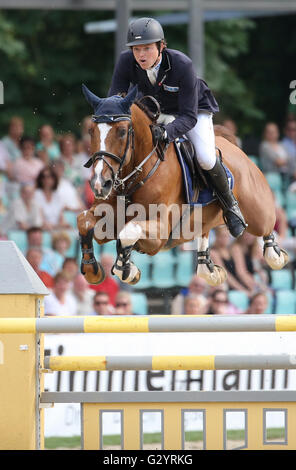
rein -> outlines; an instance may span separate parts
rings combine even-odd
[[[108,123],[124,121],[129,121],[128,133],[124,153],[121,157],[113,153],[106,151],[99,151],[94,153],[91,157],[84,165],[84,167],[89,168],[98,161],[102,161],[111,169],[113,186],[112,187],[120,196],[124,196],[128,198],[138,189],[144,185],[149,178],[151,178],[163,160],[163,156],[168,145],[163,150],[158,148],[158,141],[155,145],[150,153],[124,178],[119,178],[125,162],[130,145],[131,145],[132,157],[134,156],[134,131],[130,115],[93,115],[92,120],[97,123]],[[143,167],[152,156],[155,152],[158,157],[157,161],[147,175],[131,189],[132,186],[139,174],[143,171]],[[106,156],[120,165],[116,173],[111,164],[106,160]],[[128,184],[125,183],[131,179]]]

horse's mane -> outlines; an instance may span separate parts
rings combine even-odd
[[[221,125],[214,125],[214,130],[215,136],[221,136],[225,138],[225,139],[229,141],[233,144],[237,146],[238,146],[236,137],[225,127]]]
[[[154,123],[155,121],[155,116],[153,112],[149,109],[147,105],[146,105],[141,101],[136,99],[134,102],[135,105],[145,113],[150,120]]]

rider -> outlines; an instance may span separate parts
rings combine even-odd
[[[239,237],[247,227],[239,207],[238,203],[229,187],[227,175],[220,161],[216,156],[214,131],[212,119],[213,113],[220,111],[218,105],[211,91],[203,80],[196,75],[192,62],[186,55],[179,51],[167,48],[162,27],[159,22],[152,18],[140,18],[130,24],[127,36],[127,45],[130,49],[122,52],[115,68],[108,96],[127,92],[131,84],[138,85],[139,92],[143,95],[153,95],[160,104],[161,114],[156,124],[152,129],[154,139],[166,143],[171,142],[185,134],[194,145],[197,157],[202,169],[206,171],[223,210],[224,219],[231,234],[235,237]]]

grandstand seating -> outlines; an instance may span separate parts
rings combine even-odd
[[[248,308],[248,297],[246,293],[241,291],[234,290],[230,290],[228,294],[228,296],[230,303],[231,303],[241,310],[244,311]]]
[[[270,187],[271,187],[272,191],[281,191],[283,186],[282,181],[281,175],[279,173],[275,172],[266,172],[265,175]]]
[[[161,252],[152,258],[152,276],[151,283],[153,287],[160,288],[166,288],[171,287],[175,285],[175,280],[174,271],[176,260],[170,251],[165,252]]]
[[[176,266],[177,264],[175,281],[176,285],[184,287],[188,286],[189,283],[193,274],[193,260],[192,251],[186,251],[182,252],[178,251],[176,257]]]
[[[280,290],[276,292],[275,297],[275,314],[295,314],[296,312],[296,295],[295,291],[291,290]]]
[[[146,315],[148,314],[148,303],[146,295],[142,293],[133,293],[131,294],[132,304],[132,312],[137,314]]]
[[[274,289],[292,289],[293,285],[293,277],[292,272],[288,269],[282,269],[284,270],[275,271],[271,271],[271,287]]]

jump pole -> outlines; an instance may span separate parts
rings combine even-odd
[[[283,355],[225,355],[175,356],[171,355],[165,356],[45,356],[44,361],[45,369],[56,371],[83,371],[128,370],[241,370],[292,369],[296,369],[296,355],[281,354]]]
[[[43,342],[39,335],[24,332],[13,336],[0,334],[0,450],[23,450],[44,449],[43,411],[40,407],[39,398],[43,390],[43,376],[39,370],[39,364],[43,362]],[[16,317],[20,322],[24,317],[34,319],[42,314],[43,300],[48,291],[37,275],[17,247],[13,241],[0,241],[0,258],[1,262],[0,283],[0,318],[4,316]]]
[[[181,315],[170,315],[126,316],[122,317],[112,316],[59,317],[41,318],[0,318],[0,334],[13,334],[28,333],[32,334],[41,333],[135,333],[162,332],[281,332],[296,331],[296,315],[272,315],[247,315],[227,316],[189,315],[191,316]]]

